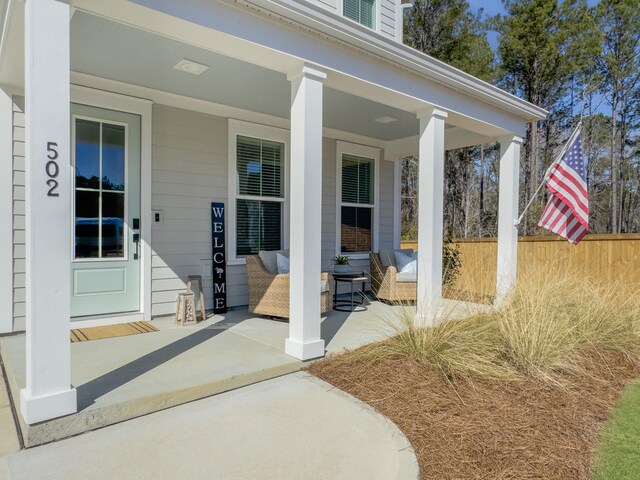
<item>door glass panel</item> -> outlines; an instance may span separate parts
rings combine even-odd
[[[102,257],[120,257],[124,256],[124,193],[103,192],[102,197],[102,220],[101,224],[102,252]]]
[[[75,217],[75,258],[80,259],[125,258],[125,210],[126,126],[82,119],[75,119],[75,168],[76,172]]]
[[[99,188],[100,172],[100,124],[97,122],[78,119],[76,122],[75,164],[76,168],[76,187],[85,188]]]
[[[102,124],[102,189],[124,191],[125,175],[125,128],[121,125]]]
[[[99,257],[99,192],[76,190],[75,207],[75,258],[94,258]]]

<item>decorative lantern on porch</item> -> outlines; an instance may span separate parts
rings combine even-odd
[[[187,282],[187,292],[190,292],[194,294],[195,308],[196,316],[200,315],[199,321],[206,320],[205,302],[202,282],[202,277],[199,275],[189,275]]]
[[[197,324],[197,317],[195,308],[194,295],[192,292],[185,292],[183,293],[179,293],[177,298],[176,319],[176,324],[183,326],[188,325],[193,325]]]

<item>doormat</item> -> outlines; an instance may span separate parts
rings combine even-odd
[[[141,321],[135,322],[102,326],[77,329],[72,329],[70,333],[70,338],[72,343],[118,337],[154,332],[159,330],[148,322]]]

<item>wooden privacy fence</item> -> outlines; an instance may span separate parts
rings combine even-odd
[[[541,269],[574,271],[582,273],[595,281],[618,281],[640,288],[640,234],[620,234],[618,235],[588,235],[576,246],[558,237],[520,237],[518,244],[518,275]],[[453,242],[459,245],[462,268],[454,288],[489,296],[495,296],[497,249],[496,238],[479,238],[477,239],[458,239]],[[417,251],[417,241],[402,241],[402,248],[412,248]]]

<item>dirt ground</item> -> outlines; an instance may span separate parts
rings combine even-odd
[[[631,379],[640,375],[640,370],[618,354],[592,353],[585,361],[587,375],[558,374],[562,388],[529,378],[507,381],[468,378],[451,381],[442,375],[405,358],[387,358],[365,363],[361,356],[355,356],[349,353],[331,356],[310,366],[311,373],[366,402],[395,422],[411,442],[418,458],[423,479],[588,479],[597,436],[625,384]]]

